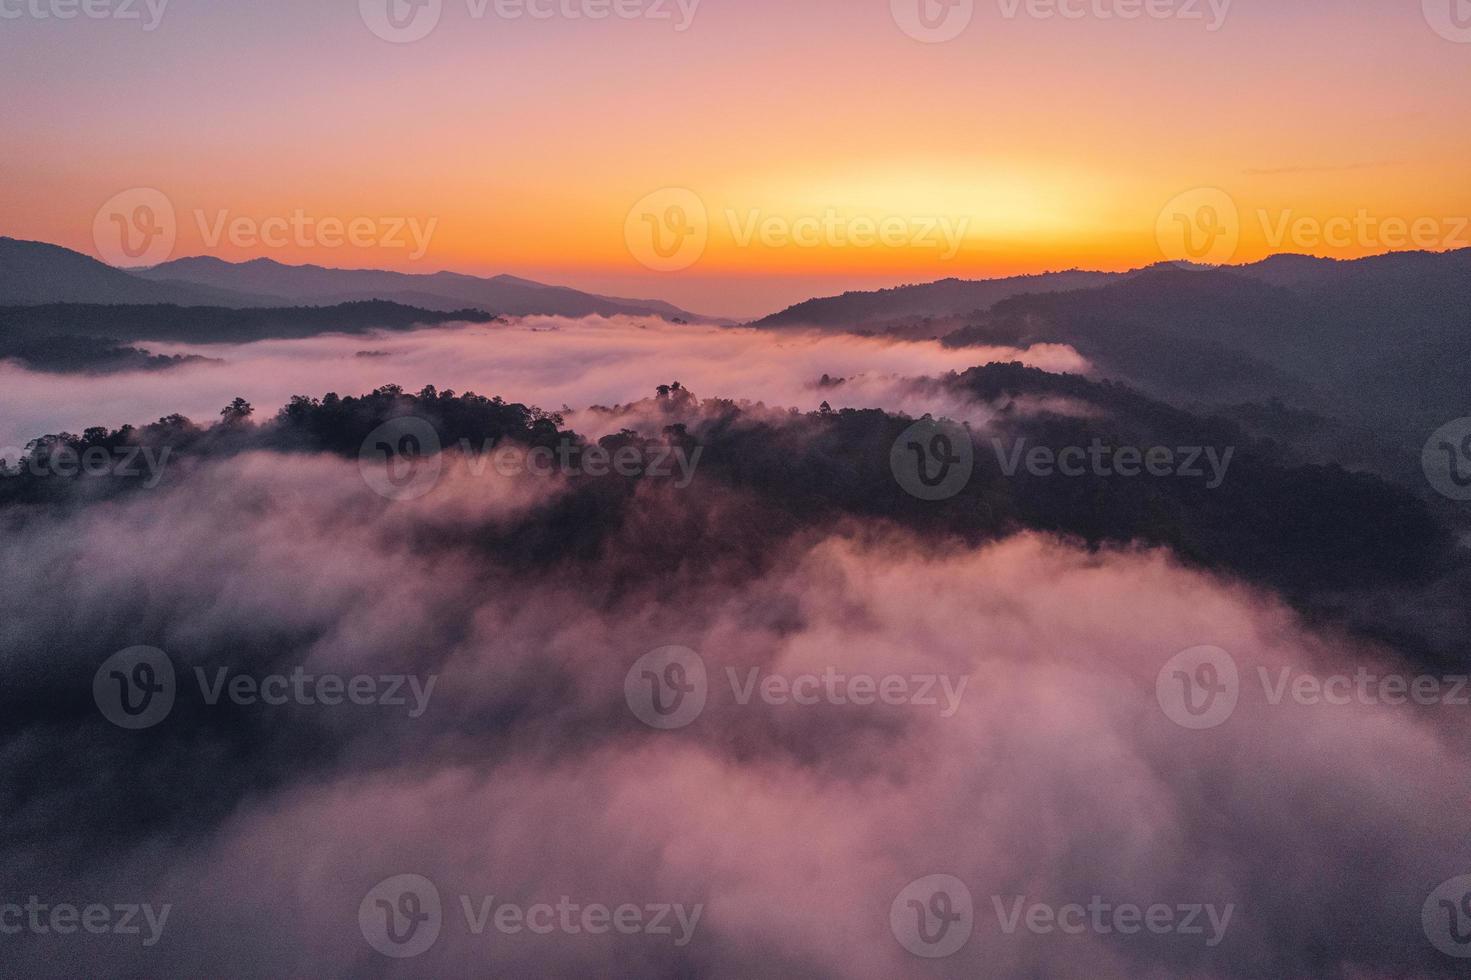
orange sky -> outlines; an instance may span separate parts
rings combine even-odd
[[[0,234],[53,241],[99,255],[93,222],[104,203],[132,187],[158,188],[175,210],[171,253],[425,271],[506,272],[608,293],[663,298],[705,313],[759,315],[813,294],[952,276],[985,276],[1075,266],[1122,268],[1175,257],[1160,212],[1182,193],[1217,187],[1232,207],[1231,261],[1291,250],[1346,257],[1420,244],[1438,248],[1470,245],[1471,45],[1441,35],[1415,2],[1287,0],[1231,3],[1216,31],[1206,0],[1202,19],[1098,16],[1127,8],[1129,0],[1075,0],[1080,18],[1037,18],[1006,0],[977,0],[967,25],[953,40],[925,44],[904,33],[887,0],[700,0],[684,31],[674,0],[625,0],[639,17],[515,19],[474,15],[470,0],[444,0],[437,25],[423,40],[396,45],[376,37],[354,3],[173,1],[154,30],[115,20],[0,19],[0,76],[13,94],[0,111]],[[357,246],[294,231],[271,241],[210,229],[241,218],[248,229],[299,214],[312,221],[367,219],[376,232]],[[662,259],[650,251],[653,227],[679,216],[687,253]],[[431,230],[419,248],[386,235],[397,224]],[[1182,199],[1199,233],[1199,192]],[[671,201],[694,203],[705,214],[669,213]],[[599,0],[557,0],[571,10],[595,9]]]

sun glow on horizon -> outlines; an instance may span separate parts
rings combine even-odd
[[[1236,202],[1239,226],[1233,262],[1291,251],[1346,259],[1405,247],[1456,248],[1455,221],[1471,213],[1471,131],[1462,125],[1471,84],[1471,48],[1437,37],[1414,3],[1338,15],[1320,0],[1232,8],[1218,31],[1187,22],[1011,18],[978,4],[972,31],[944,44],[918,44],[897,27],[886,4],[703,1],[687,30],[636,22],[454,20],[419,44],[384,45],[355,16],[267,0],[245,8],[203,4],[147,33],[104,24],[32,22],[0,34],[0,64],[34,96],[4,109],[8,139],[0,147],[0,232],[99,254],[91,235],[97,210],[127,188],[158,188],[178,212],[173,254],[417,272],[505,273],[607,293],[665,299],[702,312],[747,317],[840,289],[1084,267],[1117,271],[1169,258],[1155,236],[1161,210],[1185,191],[1219,187]],[[290,240],[276,246],[206,234],[221,214],[259,224],[301,211],[317,220],[416,220],[434,229],[423,250]],[[667,188],[688,189],[705,207],[704,243],[697,260],[672,272],[642,264],[625,236],[631,208]],[[1361,212],[1375,222],[1436,223],[1446,234],[1406,240],[1362,230]],[[190,90],[146,86],[147,77],[196,77]],[[59,77],[54,67],[61,52],[93,70]],[[139,92],[112,83],[115,78],[143,78]]]

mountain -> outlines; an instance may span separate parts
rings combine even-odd
[[[36,305],[60,302],[104,304],[161,304],[229,306],[242,307],[263,305],[263,300],[226,289],[197,284],[150,281],[112,267],[85,255],[56,245],[0,237],[0,305]]]
[[[471,306],[502,315],[610,316],[617,315],[656,316],[668,319],[710,320],[658,301],[606,297],[505,275],[484,278],[450,272],[414,274],[387,271],[334,269],[313,265],[289,265],[265,258],[238,263],[203,256],[175,260],[136,274],[143,279],[270,296],[286,304],[329,305],[377,298],[427,309],[449,311]]]
[[[477,308],[498,315],[608,316],[627,315],[719,323],[727,321],[698,315],[661,301],[607,297],[505,275],[483,278],[449,272],[410,274],[376,270],[331,269],[313,265],[293,266],[263,258],[236,264],[210,257],[181,258],[147,270],[120,270],[62,246],[0,237],[0,306],[42,305],[55,303],[206,306],[240,308],[338,305],[345,303],[381,300],[438,312]]]
[[[1233,272],[1256,281],[1299,291],[1345,288],[1369,290],[1406,284],[1446,268],[1467,268],[1471,249],[1448,253],[1398,252],[1352,260],[1338,260],[1293,254],[1276,255],[1255,263],[1225,267],[1186,267],[1168,262],[1123,273],[1069,271],[983,280],[948,279],[873,291],[855,291],[832,297],[810,299],[752,323],[758,327],[807,326],[857,332],[916,333],[914,327],[919,320],[932,327],[926,335],[940,336],[966,324],[953,322],[989,311],[999,303],[1023,295],[1067,293],[1123,283],[1147,272]]]
[[[326,333],[360,334],[375,331],[402,331],[457,322],[488,323],[494,317],[479,310],[431,311],[385,301],[361,301],[330,306],[264,307],[243,308],[129,304],[123,305],[57,304],[0,308],[0,338],[96,337],[116,341],[152,341],[186,343],[245,343],[261,340],[311,337]]]
[[[1430,431],[1467,413],[1466,391],[1471,390],[1471,257],[1470,249],[1443,253],[1400,253],[1342,262],[1283,256],[1252,265],[1200,271],[1160,265],[1100,288],[1012,297],[973,317],[970,325],[943,338],[948,346],[1067,343],[1090,361],[1097,376],[1127,381],[1163,400],[1220,407],[1275,399],[1367,429],[1388,444],[1417,452]]]
[[[803,326],[860,330],[907,318],[961,316],[989,308],[999,301],[1022,294],[1073,290],[1101,286],[1133,274],[1072,271],[986,280],[964,280],[952,278],[926,284],[910,285],[869,292],[848,292],[839,296],[807,300],[757,321],[753,325],[759,327]]]
[[[239,308],[135,304],[62,304],[0,307],[0,359],[16,359],[31,370],[91,374],[133,370],[160,370],[188,363],[197,363],[203,358],[154,355],[149,349],[132,346],[137,340],[185,343],[246,343],[260,340],[310,337],[326,333],[359,334],[377,331],[403,331],[455,322],[487,323],[495,318],[479,310],[430,311],[382,301],[364,301],[334,306],[262,307]]]

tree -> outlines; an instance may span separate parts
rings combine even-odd
[[[254,412],[253,406],[242,397],[237,397],[220,412],[222,423],[227,426],[239,425],[245,423]]]

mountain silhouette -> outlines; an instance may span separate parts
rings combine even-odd
[[[265,258],[235,264],[212,257],[181,258],[146,270],[119,270],[78,252],[56,245],[0,237],[0,307],[62,303],[175,305],[241,308],[338,305],[345,303],[381,300],[438,312],[475,308],[509,316],[546,315],[575,317],[629,315],[718,322],[661,301],[607,297],[506,275],[485,278],[449,272],[410,274],[387,271],[334,269],[311,265],[289,265]]]
[[[240,307],[270,305],[259,298],[205,285],[143,279],[78,252],[57,245],[0,237],[0,305],[13,306],[55,303],[208,305]]]
[[[346,302],[380,299],[431,310],[450,311],[470,306],[509,316],[550,315],[571,317],[629,315],[688,319],[706,319],[662,301],[606,297],[506,275],[485,278],[450,272],[415,274],[376,270],[348,270],[309,265],[289,265],[263,258],[237,263],[205,256],[177,259],[138,273],[139,278],[157,282],[179,282],[201,287],[270,296],[287,304],[333,305]]]

